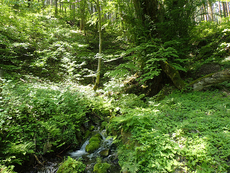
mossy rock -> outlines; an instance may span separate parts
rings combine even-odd
[[[94,136],[90,138],[89,143],[86,147],[86,151],[89,153],[92,153],[100,147],[101,141],[102,139],[100,134],[98,134],[94,135]]]
[[[84,164],[79,160],[78,161],[68,156],[68,159],[62,163],[62,164],[59,168],[57,172],[58,173],[81,173],[85,172],[86,165]]]
[[[110,164],[106,163],[101,163],[101,159],[99,162],[94,165],[94,172],[97,173],[107,173],[108,169],[112,166]]]
[[[109,155],[109,149],[105,149],[101,151],[100,152],[99,154],[101,155],[99,156],[106,157]]]

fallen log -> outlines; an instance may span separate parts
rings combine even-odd
[[[197,80],[194,81],[189,84],[188,86],[193,88],[194,91],[199,91],[210,86],[218,84],[223,82],[226,81],[230,80],[230,69],[225,69],[227,70],[219,71],[221,72],[212,73],[197,79]]]
[[[171,65],[167,62],[165,61],[161,61],[160,64],[162,69],[170,78],[176,87],[181,90],[187,87],[192,87],[194,91],[199,91],[204,89],[205,88],[222,83],[222,82],[230,80],[230,69],[225,69],[225,70],[209,74],[197,79],[189,84],[187,86],[186,84],[181,78],[179,72]]]

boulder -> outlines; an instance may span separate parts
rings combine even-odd
[[[101,143],[102,139],[100,134],[95,134],[97,135],[92,136],[89,141],[89,143],[86,147],[86,152],[91,153],[92,153],[99,148]]]

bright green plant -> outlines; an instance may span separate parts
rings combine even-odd
[[[110,131],[116,135],[120,134],[119,140],[124,142],[119,147],[119,163],[124,171],[137,172],[173,172],[177,171],[200,172],[227,172],[230,168],[228,163],[229,153],[228,145],[230,144],[228,136],[229,126],[229,109],[228,98],[219,91],[209,91],[204,92],[195,92],[189,93],[174,92],[163,100],[159,102],[151,101],[148,107],[138,107],[130,109],[128,104],[126,107],[120,107],[121,116],[114,118],[111,122],[109,126]],[[127,137],[130,131],[131,135],[128,139]]]
[[[79,160],[76,160],[70,157],[68,157],[67,160],[64,161],[59,168],[57,172],[58,173],[83,173],[85,171],[86,165],[81,162],[83,161]]]
[[[0,165],[0,173],[15,173],[13,170],[14,167],[13,166],[7,167],[3,165]]]
[[[3,149],[0,153],[1,163],[4,164],[21,164],[29,158],[33,154],[44,154],[56,151],[70,145],[75,146],[80,144],[79,139],[84,138],[84,131],[81,130],[82,125],[90,121],[96,121],[100,122],[103,117],[110,115],[111,106],[109,104],[105,104],[98,98],[94,100],[93,98],[89,99],[84,95],[79,93],[77,89],[73,90],[70,86],[59,86],[56,84],[50,85],[37,83],[35,80],[33,84],[29,83],[15,82],[5,80],[2,89],[4,111],[0,112],[1,117],[0,122],[1,127],[0,132],[0,143]]]

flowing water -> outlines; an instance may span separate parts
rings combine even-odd
[[[69,153],[70,157],[78,159],[81,158],[83,159],[83,163],[86,164],[86,171],[87,173],[91,173],[93,172],[93,168],[96,163],[96,158],[98,157],[102,157],[102,162],[106,162],[110,164],[111,166],[110,172],[113,173],[119,173],[120,171],[120,166],[118,165],[118,161],[117,157],[116,148],[112,145],[113,141],[113,138],[107,138],[106,139],[107,135],[105,130],[101,131],[97,131],[99,132],[102,138],[102,142],[100,147],[94,152],[90,154],[85,151],[86,146],[89,142],[89,139],[85,141],[86,142],[82,145],[81,149],[74,152]],[[108,156],[102,156],[100,153],[104,151],[109,152]]]
[[[113,139],[111,138],[107,138],[107,135],[105,130],[101,131],[97,130],[96,133],[100,133],[102,140],[100,148],[95,151],[95,152],[90,154],[85,151],[86,146],[89,142],[88,138],[83,144],[80,149],[73,152],[68,152],[67,155],[73,157],[71,158],[79,159],[81,158],[83,162],[86,166],[86,168],[85,172],[88,173],[93,173],[93,168],[96,163],[96,159],[97,157],[101,157],[102,158],[102,162],[106,162],[110,164],[111,166],[110,170],[107,172],[114,173],[119,173],[120,171],[120,167],[118,163],[118,160],[115,146],[113,146]],[[25,172],[26,173],[56,173],[60,164],[62,160],[61,160],[57,158],[47,162],[46,163],[43,167],[40,167],[34,168],[29,171]],[[102,157],[101,152],[105,151],[109,153],[108,156],[103,156]]]

